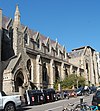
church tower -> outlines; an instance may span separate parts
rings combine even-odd
[[[16,5],[15,16],[14,16],[13,29],[13,49],[16,56],[18,53],[17,51],[18,47],[18,31],[20,28],[20,14],[19,10],[18,5]]]

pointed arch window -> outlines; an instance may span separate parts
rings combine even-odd
[[[50,46],[48,42],[47,41],[47,47],[49,53],[50,51]]]
[[[68,77],[68,71],[66,67],[65,72],[66,77]]]
[[[88,63],[86,63],[86,67],[87,73],[89,72],[88,65]]]
[[[24,42],[25,44],[29,44],[29,37],[27,33],[25,33],[24,38]]]
[[[65,59],[66,57],[66,51],[65,50],[63,51],[64,57]]]
[[[46,63],[43,63],[43,81],[47,82],[47,72]]]
[[[40,48],[40,41],[38,37],[37,42],[37,48]]]
[[[58,47],[56,45],[56,55],[58,55]]]
[[[60,79],[58,68],[55,64],[55,82],[59,81]]]

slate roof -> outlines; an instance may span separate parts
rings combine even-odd
[[[85,47],[90,48],[95,51],[93,48],[87,45],[88,46],[84,46],[77,48],[73,49],[72,51],[84,49]]]
[[[6,29],[6,25],[10,19],[9,17],[3,16],[2,21],[3,22],[2,25],[3,28]]]
[[[6,69],[9,70],[11,70],[12,71],[16,65],[21,56],[21,54],[19,54],[17,58],[17,56],[15,56],[11,58],[10,57],[10,61]]]
[[[53,47],[54,51],[56,48],[56,44],[57,44],[60,51],[63,52],[64,47],[57,42],[53,40],[50,39],[51,47]],[[30,38],[34,41],[35,37],[38,32],[33,30],[28,27],[27,27]],[[3,19],[3,28],[6,29],[7,29],[6,25],[10,22],[9,21],[11,18],[4,16],[3,17],[2,21]],[[49,38],[39,33],[39,37],[41,42],[46,45],[46,40]],[[21,29],[24,30],[26,26],[22,24],[21,25]]]
[[[95,51],[92,47],[88,46],[81,46],[83,47],[76,48],[72,50],[73,51],[68,54],[68,55],[73,58],[82,56],[83,54],[84,56],[85,48],[91,48],[92,51]]]
[[[84,49],[80,49],[82,50],[76,50],[69,53],[69,56],[73,58],[82,56],[83,52],[84,54]]]

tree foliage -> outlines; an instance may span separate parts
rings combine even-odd
[[[86,85],[85,84],[85,78],[81,76],[77,76],[77,74],[71,74],[62,81],[61,82],[61,86],[63,89],[67,88],[71,88],[70,89],[74,86],[75,87],[79,86],[77,87],[82,86]]]

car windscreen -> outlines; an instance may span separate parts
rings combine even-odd
[[[1,91],[2,96],[7,96],[4,91]]]
[[[75,92],[82,91],[83,87],[81,87],[77,89],[76,90]]]

